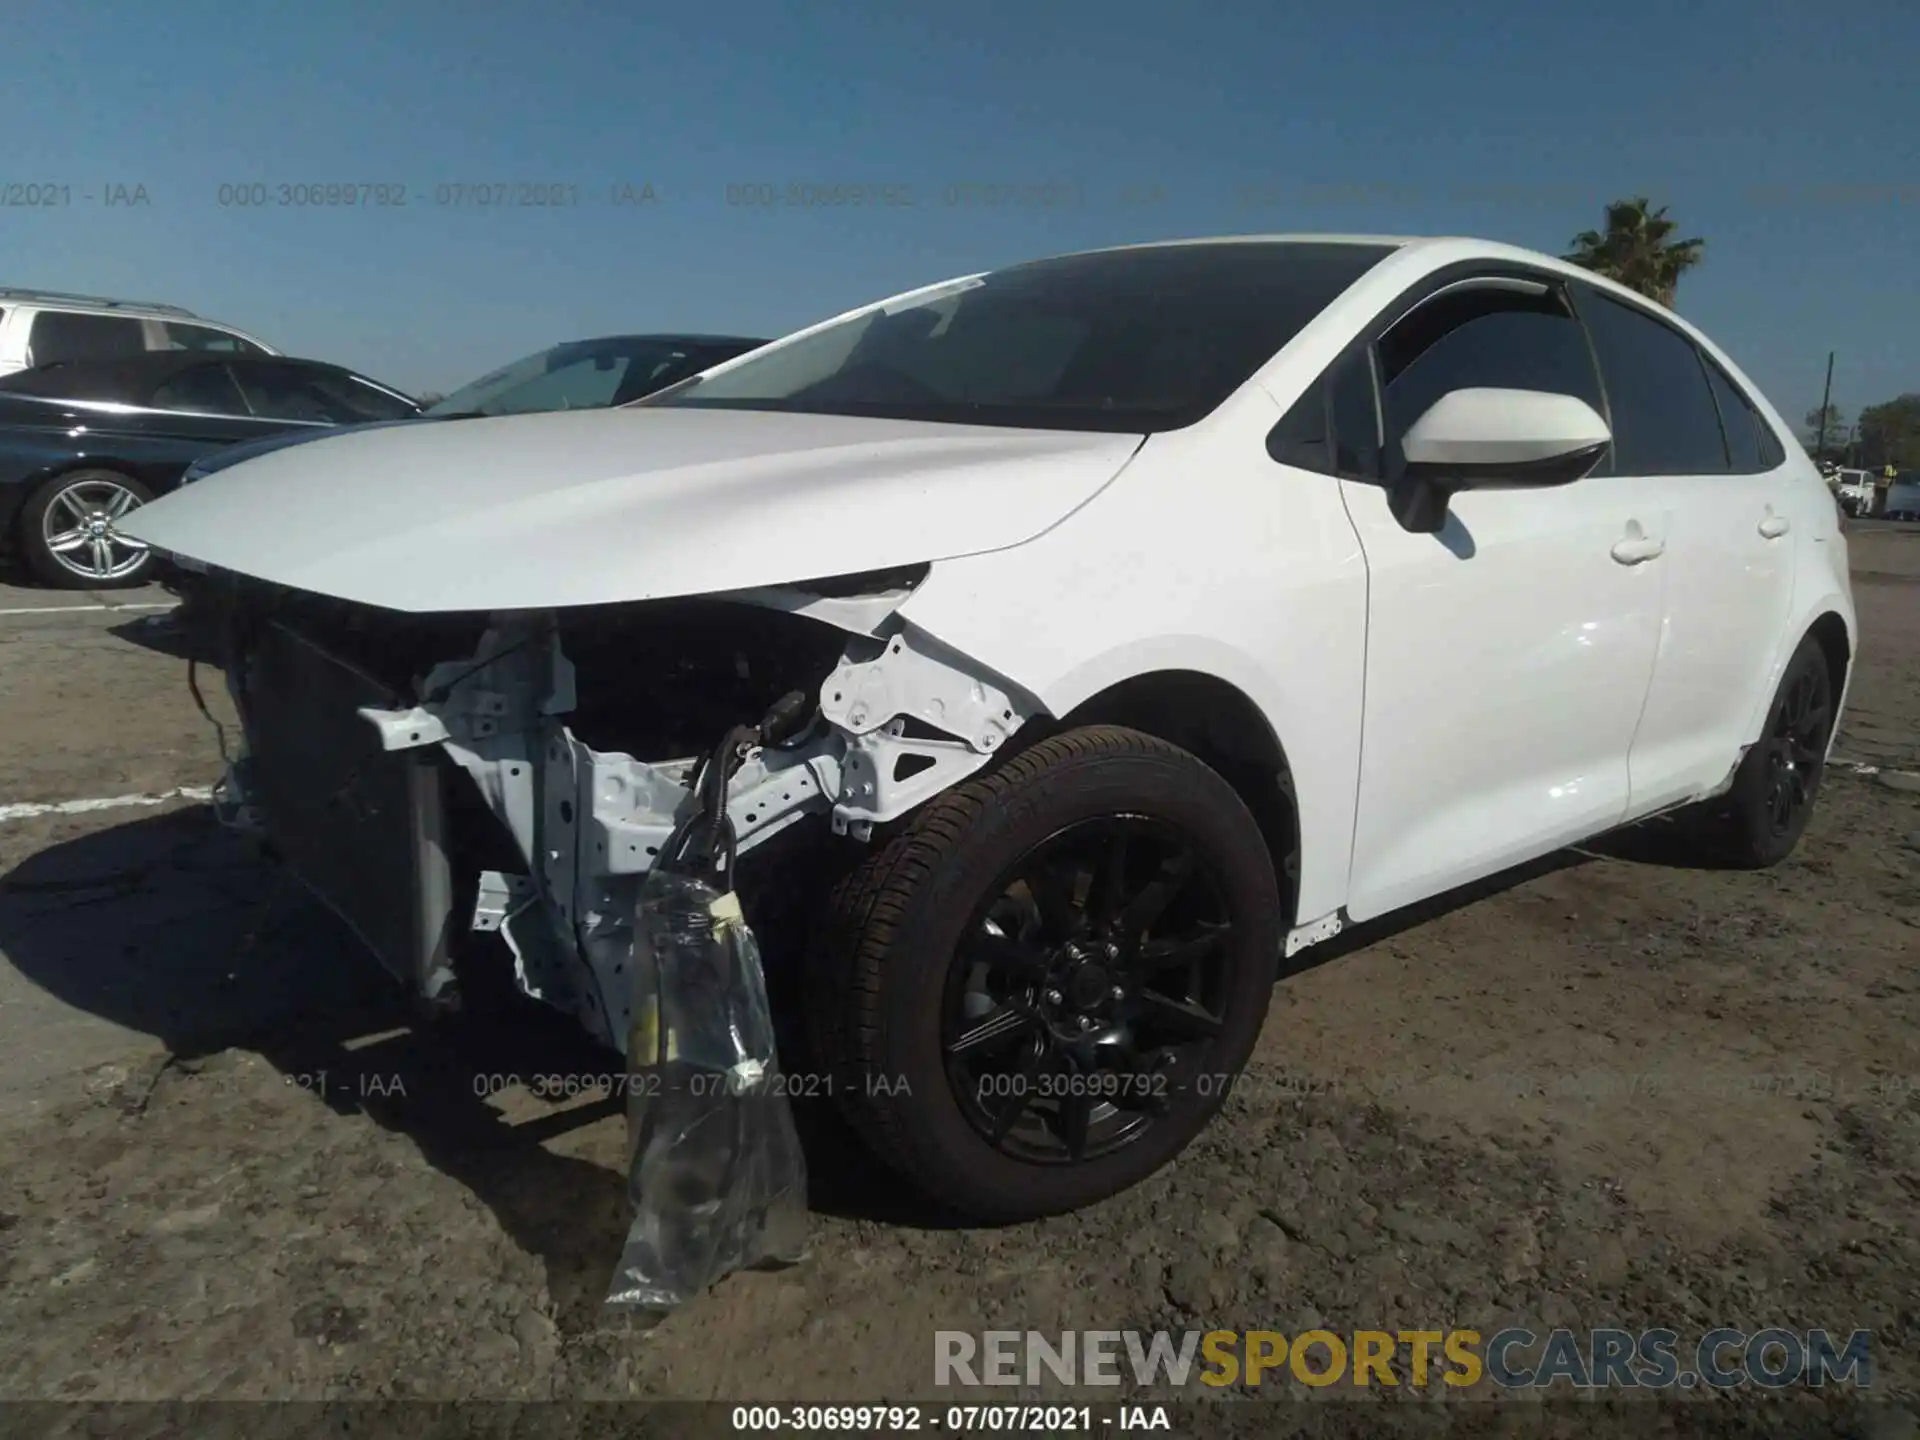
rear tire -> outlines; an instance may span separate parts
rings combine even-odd
[[[807,1023],[811,1051],[829,1065],[835,1093],[868,1146],[934,1200],[975,1219],[1006,1222],[1077,1209],[1132,1186],[1174,1158],[1211,1119],[1256,1042],[1270,1001],[1285,921],[1273,860],[1257,824],[1232,787],[1195,756],[1142,732],[1102,725],[1056,734],[934,798],[837,884],[808,966]]]
[[[1834,685],[1824,652],[1811,635],[1803,639],[1787,664],[1758,741],[1748,749],[1737,770],[1731,790],[1698,821],[1701,838],[1717,857],[1738,868],[1757,869],[1773,866],[1791,854],[1809,822],[1821,782],[1833,722]]]
[[[45,584],[62,589],[117,589],[142,584],[154,567],[151,554],[144,546],[118,536],[113,523],[153,498],[151,491],[138,480],[105,468],[67,471],[44,482],[25,502],[19,520],[19,545],[30,571]]]

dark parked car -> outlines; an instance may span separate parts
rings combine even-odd
[[[484,375],[425,409],[412,419],[452,420],[574,409],[598,409],[630,403],[770,342],[755,338],[709,335],[640,334],[611,336],[563,342]],[[194,464],[183,479],[189,482],[247,459],[319,436],[288,434],[234,446]]]
[[[770,342],[765,339],[707,335],[619,335],[561,343],[482,376],[431,406],[425,414],[434,418],[486,416],[585,408],[602,408],[626,404]]]
[[[117,533],[116,521],[138,505],[175,488],[193,461],[238,442],[286,432],[311,433],[343,425],[403,419],[420,413],[417,401],[395,389],[333,364],[279,357],[220,356],[184,351],[54,363],[0,377],[0,541],[18,553],[38,579],[65,588],[120,587],[145,581],[155,567],[147,548]]]

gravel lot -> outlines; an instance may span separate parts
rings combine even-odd
[[[519,1090],[482,1102],[475,1076],[597,1069],[563,1032],[455,1038],[414,1028],[338,926],[234,843],[191,800],[0,822],[0,1398],[931,1399],[935,1329],[1551,1327],[1872,1329],[1876,1394],[1920,1405],[1920,795],[1890,785],[1886,770],[1920,771],[1920,527],[1854,526],[1852,537],[1864,654],[1837,766],[1796,858],[1763,875],[1679,867],[1654,827],[1567,854],[1339,947],[1283,983],[1253,1068],[1212,1131],[1151,1183],[1082,1215],[990,1232],[953,1227],[899,1194],[821,1114],[804,1115],[816,1185],[812,1257],[792,1270],[735,1277],[650,1334],[604,1316],[599,1305],[624,1232],[621,1115],[600,1099],[553,1106]],[[163,612],[0,613],[0,806],[205,785],[215,774],[215,736],[188,696],[177,638]],[[1903,1416],[1831,1394],[1819,1433],[1902,1434]],[[1753,1420],[1746,1394],[1715,1408],[1715,1425]],[[66,602],[0,589],[0,611]]]

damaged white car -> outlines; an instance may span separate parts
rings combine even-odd
[[[1784,857],[1808,821],[1855,647],[1845,547],[1823,482],[1777,415],[1722,353],[1666,310],[1551,258],[1480,241],[1279,237],[1169,243],[1061,257],[938,285],[840,316],[629,407],[343,434],[253,459],[139,511],[130,534],[213,568],[227,601],[228,675],[248,741],[228,792],[404,982],[442,1003],[475,991],[503,938],[517,988],[570,1012],[603,1043],[625,1043],[635,897],[649,864],[691,807],[694,765],[724,741],[739,765],[724,794],[745,904],[776,996],[805,1012],[809,1058],[879,1152],[944,1201],[985,1218],[1082,1206],[1137,1181],[1181,1151],[1219,1106],[1257,1039],[1281,960],[1364,920],[1638,818],[1687,806],[1702,835],[1749,865]]]

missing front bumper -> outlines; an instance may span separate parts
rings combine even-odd
[[[236,697],[247,736],[247,756],[223,781],[219,798],[226,819],[259,828],[293,873],[348,925],[389,972],[428,1001],[438,1000],[453,982],[454,882],[446,841],[445,768],[428,752],[394,752],[384,749],[357,712],[364,706],[391,703],[390,691],[371,677],[281,624],[261,628],[237,676]]]
[[[288,624],[256,625],[228,673],[248,733],[247,790],[230,801],[260,811],[267,834],[297,874],[343,916],[388,970],[429,1000],[447,993],[465,932],[497,933],[512,950],[519,989],[570,1014],[597,1040],[624,1053],[632,1021],[629,980],[639,889],[663,843],[692,806],[689,759],[646,760],[589,747],[562,720],[575,709],[575,673],[552,615],[496,616],[468,657],[433,665],[405,694]],[[793,742],[753,749],[728,789],[727,808],[742,856],[811,817],[859,839],[986,764],[1037,705],[896,624],[880,635],[849,635],[839,661],[819,684],[819,712]],[[478,863],[458,833],[459,803],[469,794],[505,844]]]

